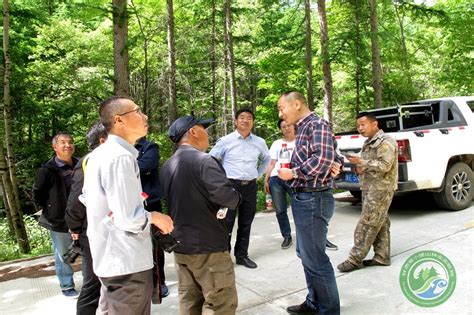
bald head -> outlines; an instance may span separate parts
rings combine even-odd
[[[300,119],[304,117],[310,113],[306,100],[302,93],[295,91],[289,91],[291,92],[284,93],[279,99],[277,104],[279,112],[279,117],[283,120],[289,125],[293,125],[297,123]]]
[[[302,105],[307,106],[307,102],[303,94],[297,91],[290,91],[281,95],[280,99],[282,99],[282,98],[287,102],[299,101]]]

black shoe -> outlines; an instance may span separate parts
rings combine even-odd
[[[236,264],[241,265],[242,265],[248,268],[253,269],[257,268],[257,264],[253,261],[247,256],[248,257],[236,257]]]
[[[281,245],[282,250],[283,249],[286,249],[290,247],[291,247],[292,243],[292,237],[290,236],[288,237],[284,237],[284,239]]]
[[[160,285],[162,296],[163,298],[167,297],[170,293],[169,289],[165,283],[161,284]]]
[[[326,240],[326,248],[327,250],[331,250],[335,251],[338,250],[338,246],[334,244],[328,240]]]
[[[368,260],[364,260],[363,263],[364,266],[390,266],[390,263],[382,263],[378,261],[375,260],[375,259],[372,259]]]
[[[312,314],[316,315],[320,313],[316,310],[312,309],[307,306],[306,302],[301,303],[303,304],[295,305],[287,307],[287,312],[291,314]]]

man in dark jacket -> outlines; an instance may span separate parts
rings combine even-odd
[[[74,143],[72,137],[66,133],[60,133],[52,138],[52,146],[56,155],[40,167],[37,172],[33,189],[34,199],[42,208],[42,213],[39,219],[39,224],[50,231],[55,258],[55,264],[56,274],[59,280],[61,289],[64,296],[72,298],[77,298],[79,294],[75,289],[73,277],[73,271],[70,265],[63,260],[62,255],[67,252],[68,248],[72,241],[65,220],[65,212],[67,201],[71,186],[73,173],[73,169],[78,160],[73,157],[75,150]]]
[[[87,223],[86,208],[79,198],[82,193],[84,181],[84,174],[87,163],[88,155],[79,160],[74,169],[73,179],[65,213],[65,219],[70,231],[73,240],[79,239],[81,249],[82,263],[83,284],[76,306],[76,315],[95,315],[99,303],[101,283],[93,271],[92,260],[89,242],[86,232],[87,228]],[[90,129],[86,136],[89,150],[93,150],[105,141],[107,137],[107,133],[104,126],[100,123],[96,123]]]
[[[185,116],[178,119],[170,126],[169,133],[170,139],[179,146],[176,152],[164,165],[160,173],[160,177],[169,212],[173,219],[175,228],[173,235],[180,244],[175,250],[175,263],[178,275],[179,307],[181,315],[214,314],[234,314],[237,307],[237,296],[234,269],[228,246],[228,233],[225,221],[225,210],[220,207],[237,208],[240,202],[240,194],[233,187],[232,183],[226,178],[225,171],[217,160],[210,155],[203,152],[209,147],[208,133],[205,129],[212,123],[213,119],[199,120],[191,116]]]
[[[139,166],[142,189],[147,195],[145,202],[145,209],[150,212],[155,211],[162,212],[162,206],[161,202],[162,194],[160,184],[158,168],[160,159],[159,147],[156,143],[149,141],[144,137],[139,140],[135,146],[139,153],[137,160]],[[164,251],[158,245],[155,239],[153,237],[153,259],[154,263],[153,278],[154,291],[152,297],[152,304],[159,304],[161,301],[161,297],[165,297],[169,295],[169,290],[165,283],[165,275],[164,270],[165,258]],[[157,228],[152,225],[152,232],[157,233]]]

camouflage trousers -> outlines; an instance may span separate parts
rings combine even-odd
[[[358,266],[362,266],[362,261],[367,255],[372,245],[374,247],[374,259],[383,264],[390,264],[390,221],[388,216],[388,212],[394,193],[393,191],[362,191],[362,208],[361,217],[356,227],[354,234],[354,245],[350,252],[349,260]]]

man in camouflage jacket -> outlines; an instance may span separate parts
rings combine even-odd
[[[350,252],[348,259],[336,267],[342,272],[349,272],[360,268],[364,265],[369,266],[379,265],[384,266],[390,265],[390,223],[388,212],[394,193],[397,188],[398,174],[397,145],[395,140],[378,128],[378,122],[372,114],[366,112],[357,115],[357,129],[361,135],[368,138],[364,143],[360,156],[348,156],[348,160],[356,166],[356,171],[359,175],[362,193],[362,213],[354,233],[354,245]],[[369,260],[364,260],[372,245],[374,249],[374,257]]]

